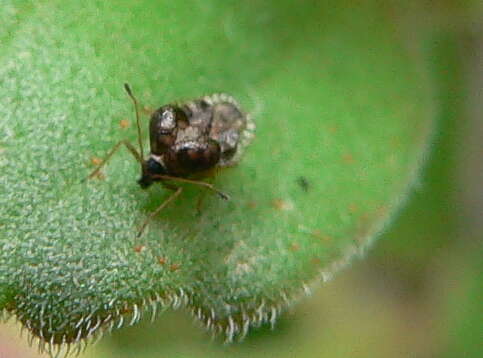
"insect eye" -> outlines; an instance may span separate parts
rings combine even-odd
[[[161,164],[152,158],[150,158],[147,162],[147,169],[150,174],[165,174],[165,170]]]
[[[210,105],[205,99],[201,99],[199,103],[200,107],[204,110],[206,110]]]

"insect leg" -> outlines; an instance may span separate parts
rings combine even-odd
[[[122,140],[115,145],[101,162],[91,173],[88,177],[84,179],[85,182],[85,180],[93,178],[107,162],[120,147],[123,143],[126,147],[135,158],[142,166],[143,162],[142,158],[137,150],[131,143],[126,140]]]
[[[229,201],[230,197],[228,195],[215,188],[212,184],[206,182],[188,179],[179,177],[175,177],[166,175],[153,175],[152,178],[154,179],[158,179],[174,181],[182,182],[200,186],[204,187],[216,193],[222,198]]]
[[[141,226],[138,232],[137,237],[139,238],[142,234],[150,221],[163,209],[178,196],[180,195],[183,189],[182,187],[177,187],[173,193],[154,211],[151,213],[149,215]]]
[[[198,197],[197,203],[196,207],[197,215],[200,216],[202,211],[202,206],[206,197],[207,192],[206,191],[202,191]],[[210,185],[214,185],[210,182],[209,183]],[[209,179],[208,179],[208,180],[212,181]]]

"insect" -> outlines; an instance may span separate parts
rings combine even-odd
[[[140,227],[137,236],[141,236],[151,219],[182,193],[183,188],[173,183],[188,183],[206,188],[217,194],[222,198],[228,200],[229,196],[216,188],[210,183],[198,179],[213,176],[215,170],[236,165],[239,161],[243,150],[253,137],[255,126],[248,114],[243,112],[234,98],[225,94],[216,94],[199,98],[188,102],[166,104],[152,113],[149,124],[150,152],[148,157],[144,160],[143,142],[139,115],[138,102],[127,82],[124,87],[133,103],[136,117],[139,151],[128,140],[122,140],[115,145],[88,177],[88,179],[95,177],[106,163],[123,144],[140,164],[141,174],[138,184],[145,189],[158,182],[173,192],[167,199],[152,212]]]

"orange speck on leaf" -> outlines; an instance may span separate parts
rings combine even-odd
[[[123,129],[127,128],[131,125],[130,124],[129,120],[125,119],[122,119],[119,123],[120,127]]]
[[[139,253],[145,250],[146,247],[143,245],[139,245],[134,247],[134,251],[137,253]]]
[[[317,257],[313,257],[311,260],[312,264],[319,266],[321,265],[321,259]]]
[[[274,199],[272,203],[273,207],[278,210],[282,210],[284,211],[291,210],[293,209],[293,205],[291,202],[280,199]]]
[[[358,210],[359,209],[357,204],[353,203],[351,203],[348,208],[349,212],[354,213],[356,213]]]
[[[312,236],[317,239],[325,241],[330,241],[333,239],[328,235],[324,234],[319,230],[313,230],[311,233]]]
[[[246,205],[247,205],[247,207],[251,209],[255,209],[257,205],[258,204],[254,201],[248,201]]]
[[[347,153],[342,155],[342,161],[347,164],[353,164],[355,161],[353,155],[349,153]]]
[[[169,268],[170,271],[172,272],[177,271],[180,267],[182,265],[178,264],[174,263],[176,264],[171,264]]]
[[[121,307],[120,312],[122,314],[124,314],[132,312],[134,310],[130,307],[126,306],[122,308]]]
[[[300,245],[297,243],[292,243],[289,248],[290,251],[295,252],[299,250],[300,249]]]
[[[101,164],[102,163],[102,159],[97,157],[92,157],[91,160],[91,164],[95,166],[97,166]]]

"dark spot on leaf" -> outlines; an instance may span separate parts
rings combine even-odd
[[[310,184],[305,176],[301,176],[297,178],[297,184],[301,187],[303,191],[308,192],[310,188]]]

